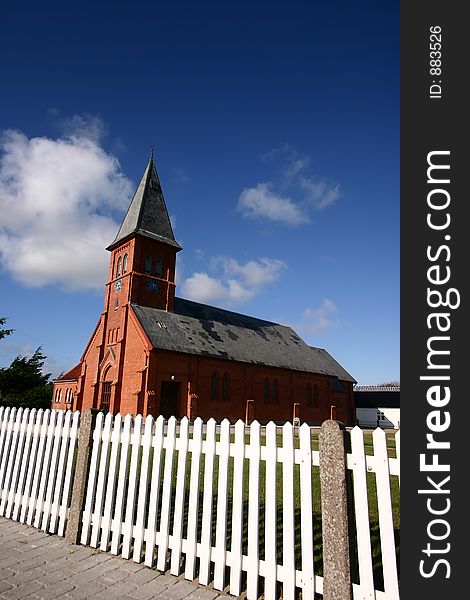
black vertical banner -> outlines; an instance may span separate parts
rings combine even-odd
[[[428,600],[466,597],[468,593],[467,540],[469,535],[470,431],[469,391],[470,367],[468,296],[470,230],[467,217],[470,195],[467,189],[469,176],[470,107],[466,97],[469,49],[468,22],[464,15],[465,2],[401,2],[401,408],[402,412],[400,596],[402,600],[421,598]]]

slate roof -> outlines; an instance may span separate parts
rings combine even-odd
[[[309,346],[289,327],[203,304],[175,297],[174,313],[133,304],[131,306],[154,347],[159,349],[282,368],[298,371],[317,373],[335,376],[342,380],[355,383],[354,379],[326,350]]]
[[[175,240],[163,194],[153,159],[151,156],[145,171],[114,241],[106,249],[111,250],[120,242],[132,234],[139,234],[173,246],[181,251],[181,247]]]

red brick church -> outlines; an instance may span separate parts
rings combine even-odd
[[[93,407],[114,413],[171,416],[221,420],[225,418],[283,422],[297,416],[310,423],[319,423],[330,417],[331,406],[335,406],[337,418],[347,423],[354,423],[353,389],[354,379],[326,350],[309,346],[289,327],[184,299],[175,297],[175,273],[176,255],[182,248],[175,240],[154,161],[151,157],[115,239],[108,247],[111,257],[103,311],[78,365],[54,381],[52,408],[80,410]]]

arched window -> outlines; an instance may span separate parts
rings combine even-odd
[[[311,383],[307,383],[306,388],[306,403],[307,407],[312,407],[313,405],[313,401],[312,388]]]
[[[121,275],[122,261],[121,257],[119,257],[117,264],[117,269],[116,276],[119,277]]]
[[[269,404],[270,402],[270,383],[268,378],[265,378],[264,387],[264,402],[265,404]]]
[[[211,400],[216,402],[217,398],[218,378],[216,373],[215,371],[212,375],[211,380]]]
[[[128,264],[128,256],[127,252],[124,256],[123,261],[123,273],[125,273],[127,272]]]
[[[319,390],[318,385],[315,384],[313,390],[313,407],[318,408],[319,406]]]
[[[147,255],[145,259],[144,268],[144,272],[150,274],[152,269],[152,257],[149,255]]]
[[[228,375],[226,372],[223,376],[222,385],[222,401],[228,401],[229,399],[229,380]]]
[[[111,386],[112,382],[109,375],[110,367],[108,367],[105,372],[103,378],[102,383],[101,396],[100,409],[104,412],[109,412],[110,407],[111,391]]]
[[[278,381],[276,378],[273,382],[272,391],[272,404],[276,405],[279,404],[279,386]]]
[[[160,258],[158,258],[155,265],[155,273],[158,277],[162,277],[163,271],[163,266],[162,262]]]

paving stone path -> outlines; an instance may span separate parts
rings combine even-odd
[[[147,600],[156,599],[181,600],[235,600],[235,597],[178,577],[164,574],[139,564],[88,547],[75,545],[60,537],[47,534],[40,530],[0,517],[0,598],[8,600],[30,599],[45,600],[59,599],[78,600],[89,598],[105,600],[113,600],[117,598],[128,600]]]

